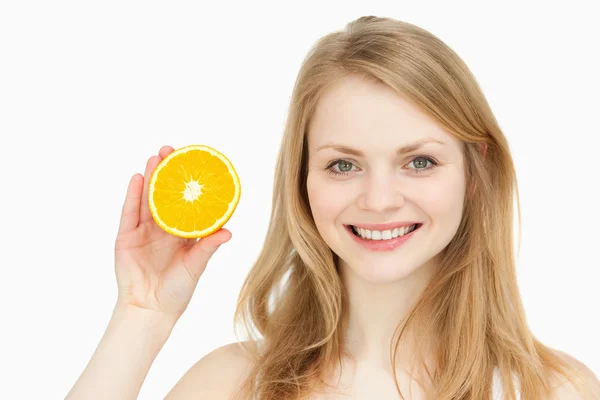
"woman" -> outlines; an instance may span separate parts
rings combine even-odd
[[[166,397],[170,400],[198,398],[323,399],[335,398],[390,399],[503,399],[600,399],[599,381],[589,369],[574,358],[541,344],[528,328],[518,290],[513,255],[513,196],[518,196],[514,166],[506,140],[472,74],[459,57],[434,35],[414,25],[386,18],[364,17],[350,23],[345,30],[324,36],[310,52],[299,74],[277,163],[272,215],[265,244],[241,291],[236,315],[253,335],[253,325],[260,333],[247,342],[229,344],[213,351],[196,363]],[[135,399],[152,362],[187,305],[211,255],[232,236],[225,228],[196,243],[169,236],[154,225],[146,204],[148,180],[157,163],[174,149],[165,147],[147,162],[144,181],[134,175],[128,189],[115,249],[119,296],[112,320],[94,356],[67,398],[116,398]],[[160,243],[163,257],[143,266],[152,244]]]

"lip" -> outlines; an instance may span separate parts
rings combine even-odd
[[[417,221],[396,221],[388,223],[380,224],[347,224],[352,225],[364,229],[373,230],[377,230],[381,231],[391,229],[407,226],[411,226],[415,224],[422,224]]]
[[[358,236],[353,233],[351,225],[344,225],[345,228],[354,241],[370,250],[375,251],[390,251],[394,250],[399,247],[412,237],[413,237],[415,233],[419,232],[423,225],[422,223],[416,223],[420,225],[414,230],[406,235],[387,240],[374,240],[364,239]]]

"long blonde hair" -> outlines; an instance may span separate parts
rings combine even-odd
[[[348,309],[347,297],[337,269],[337,258],[317,231],[307,196],[307,130],[318,100],[325,89],[349,74],[358,75],[385,84],[415,104],[463,143],[468,194],[465,198],[462,221],[455,236],[446,248],[438,270],[407,317],[397,329],[390,349],[392,365],[404,328],[433,331],[437,340],[432,344],[434,368],[430,373],[433,384],[427,395],[436,400],[491,399],[492,374],[496,366],[505,393],[516,400],[513,376],[517,378],[521,399],[542,399],[548,396],[553,386],[551,376],[566,377],[584,390],[584,383],[575,367],[535,338],[528,327],[517,284],[513,247],[513,203],[515,194],[518,208],[520,244],[520,211],[516,175],[508,144],[475,78],[458,55],[433,34],[412,24],[392,19],[367,16],[351,22],[342,30],[324,36],[313,46],[303,63],[295,84],[280,150],[277,157],[271,215],[264,246],[243,284],[235,313],[234,325],[241,321],[253,339],[243,344],[256,360],[238,395],[248,399],[255,390],[258,398],[266,400],[303,399],[317,387],[324,385],[335,364],[341,362]],[[264,338],[253,336],[253,325]],[[484,158],[480,145],[488,145]]]

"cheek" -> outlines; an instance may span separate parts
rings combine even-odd
[[[307,180],[307,191],[312,214],[316,224],[319,229],[328,226],[337,219],[344,209],[348,207],[350,201],[350,197],[341,192],[336,186],[319,178],[311,178],[309,173]]]
[[[464,180],[456,177],[449,177],[424,186],[418,195],[418,203],[432,218],[439,217],[456,217],[460,218],[464,199],[465,185]]]

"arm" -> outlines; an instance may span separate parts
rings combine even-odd
[[[222,228],[198,240],[191,238],[185,239],[169,233],[161,228],[155,221],[149,209],[149,188],[152,175],[161,161],[175,150],[169,146],[162,146],[158,155],[148,158],[143,181],[137,173],[130,178],[114,248],[115,256],[115,269],[118,291],[117,302],[107,328],[97,348],[85,369],[67,396],[67,400],[90,399],[130,400],[136,398],[154,360],[168,338],[177,320],[187,308],[198,282],[210,259],[220,246],[231,238],[231,232]]]
[[[151,311],[117,306],[105,332],[89,363],[67,396],[65,400],[126,399],[136,399],[146,376],[154,360],[168,338],[175,323]]]

